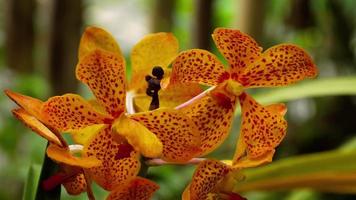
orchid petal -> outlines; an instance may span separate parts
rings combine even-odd
[[[172,109],[164,108],[160,108],[153,111],[134,114],[129,116],[130,118],[139,122],[152,132],[157,135],[158,139],[162,142],[163,146],[162,159],[166,161],[173,162],[185,162],[189,160],[195,156],[200,152],[200,137],[197,128],[194,124],[189,117],[185,116],[182,112]]]
[[[78,64],[76,69],[76,73],[77,79],[88,85],[97,99],[100,104],[105,107],[106,111],[114,117],[118,117],[125,109],[126,84],[125,71],[125,61],[123,57],[114,53],[99,49],[93,51],[80,60]]]
[[[159,189],[159,185],[147,179],[139,177],[138,177],[134,179],[130,182],[131,183],[121,186],[117,187],[111,192],[107,198],[107,200],[150,200],[153,195],[155,191]]]
[[[245,68],[238,80],[246,87],[260,87],[281,86],[288,85],[307,78],[313,78],[317,75],[318,71],[310,56],[301,48],[297,46],[290,44],[282,44],[273,47],[265,51],[260,58],[256,60],[253,64]]]
[[[175,60],[173,64],[171,77],[170,80],[171,84],[178,83],[197,83],[207,85],[216,85],[229,78],[229,74],[224,68],[223,64],[219,61],[215,55],[205,50],[197,49],[193,49],[187,51],[181,52]]]
[[[56,146],[58,145],[50,144],[47,148],[47,154],[51,159],[57,161],[55,162],[63,163],[67,165],[85,168],[97,167],[101,165],[101,161],[97,159],[94,157],[76,157],[67,149]]]
[[[101,28],[97,27],[90,26],[85,29],[85,31],[81,37],[80,44],[78,54],[79,59],[83,58],[88,54],[95,50],[100,48],[101,49],[114,53],[118,55],[121,55],[121,51],[119,46],[112,35],[108,32]]]
[[[22,108],[18,108],[20,109],[15,109],[12,111],[16,118],[23,122],[25,125],[31,129],[36,133],[42,137],[46,139],[50,142],[56,144],[60,146],[62,146],[61,140],[48,128],[41,122],[35,117],[30,114]]]
[[[250,96],[244,93],[239,97],[242,110],[242,122],[240,134],[238,141],[238,145],[233,159],[234,161],[234,165],[246,159],[255,161],[258,163],[262,161],[267,163],[271,158],[273,156],[274,150],[280,143],[286,134],[287,123],[283,117],[287,109],[281,104],[274,105],[265,107],[259,104]]]
[[[161,32],[147,35],[133,47],[131,54],[132,68],[132,80],[130,85],[130,89],[144,91],[146,86],[145,77],[146,75],[150,75],[153,67],[158,66],[162,67],[165,72],[166,77],[166,71],[168,66],[177,55],[179,46],[176,37],[171,33],[167,33]]]
[[[225,140],[229,133],[232,121],[234,114],[236,98],[231,99],[223,94],[221,96],[217,96],[218,93],[214,93],[214,95],[209,94],[202,98],[195,101],[189,105],[180,109],[184,113],[191,119],[198,128],[200,135],[201,139],[201,143],[202,155],[206,155],[218,147]],[[228,101],[228,107],[226,105]]]
[[[85,100],[81,96],[74,94],[68,94],[61,96],[56,96],[49,99],[43,106],[42,113],[45,119],[55,128],[62,131],[78,130],[91,125],[95,124],[99,124],[106,123],[111,120],[109,116],[96,112],[94,108]]]
[[[243,70],[245,68],[254,62],[258,58],[260,57],[262,49],[256,42],[255,40],[248,35],[237,30],[227,29],[221,28],[217,28],[212,35],[215,43],[219,50],[227,60],[229,62],[231,69],[231,73],[232,77],[239,76]]]
[[[153,158],[161,156],[162,152],[163,146],[161,142],[154,133],[153,133],[144,126],[135,120],[131,119],[124,115],[121,115],[119,119],[118,119],[113,123],[112,128],[114,132],[126,138],[128,142],[135,150],[139,152],[146,157]]]
[[[121,184],[125,184],[134,178],[138,174],[140,167],[139,157],[139,153],[135,151],[132,146],[128,144],[125,140],[119,141],[114,139],[110,127],[107,127],[93,137],[85,144],[83,149],[84,155],[89,157],[93,156],[102,161],[102,166],[91,168],[88,169],[88,172],[93,180],[106,190],[113,190],[116,186]]]

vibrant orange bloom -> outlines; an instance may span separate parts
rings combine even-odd
[[[281,141],[285,134],[287,124],[283,118],[286,108],[282,103],[265,107],[259,104],[243,91],[248,88],[278,86],[284,86],[308,78],[314,78],[317,74],[317,69],[310,57],[303,49],[291,44],[283,44],[275,46],[262,53],[262,48],[249,36],[237,30],[219,28],[214,31],[212,36],[219,50],[227,60],[229,64],[229,69],[225,69],[223,64],[218,60],[216,56],[205,50],[195,49],[183,52],[175,59],[169,84],[184,83],[199,83],[216,87],[198,100],[182,106],[178,106],[179,109],[188,114],[199,128],[202,139],[202,145],[204,152],[209,152],[217,147],[227,136],[230,128],[236,101],[239,100],[242,108],[242,125],[236,153],[233,159],[233,164],[240,166],[254,166],[270,160],[274,153],[274,149]]]
[[[86,191],[87,186],[84,178],[83,169],[100,166],[101,162],[97,159],[93,157],[77,157],[73,155],[66,143],[56,130],[54,130],[50,124],[43,123],[44,119],[41,110],[43,106],[43,102],[37,99],[7,90],[4,92],[16,103],[21,107],[12,111],[15,116],[27,126],[40,136],[48,140],[50,143],[47,149],[47,155],[53,160],[59,163],[62,171],[52,177],[43,184],[46,189],[50,189],[58,184],[62,183],[66,189],[68,193],[74,195]]]
[[[69,94],[53,97],[44,103],[42,111],[46,121],[62,132],[71,132],[78,141],[84,145],[84,155],[89,156],[94,156],[103,162],[102,166],[89,169],[92,178],[105,189],[111,190],[117,185],[131,181],[138,173],[140,166],[139,158],[140,154],[150,158],[157,157],[174,162],[185,162],[199,153],[200,138],[199,133],[194,124],[180,111],[167,108],[163,108],[148,112],[130,114],[126,114],[126,92],[125,61],[117,44],[110,34],[100,28],[88,27],[82,37],[79,49],[79,62],[76,69],[76,76],[91,89],[97,100],[87,101],[75,94]],[[133,63],[138,63],[145,69],[152,65],[167,66],[174,54],[161,52],[159,59],[156,64],[152,59],[158,59],[156,54],[147,52],[148,49],[162,49],[175,40],[171,34],[160,33],[148,36],[135,47],[133,52]],[[86,135],[85,139],[76,137],[75,134]],[[163,36],[163,46],[159,47],[159,40]],[[137,76],[142,78],[143,74]],[[134,76],[134,80],[139,79]],[[140,81],[144,82],[144,78]]]
[[[208,200],[219,199],[224,200],[222,199],[229,200],[244,200],[246,199],[237,194],[231,192],[227,192],[223,191],[219,188],[219,185],[224,179],[228,174],[234,170],[229,166],[219,161],[213,160],[207,160],[200,163],[195,171],[191,182],[186,188],[182,196],[182,200]]]

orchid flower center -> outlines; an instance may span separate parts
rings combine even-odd
[[[148,86],[146,90],[146,94],[151,97],[152,97],[152,100],[150,104],[149,110],[153,110],[159,108],[159,101],[158,92],[161,88],[161,86],[160,84],[162,79],[164,75],[164,71],[162,67],[158,66],[154,66],[152,70],[152,75],[154,76],[148,75],[145,77],[146,81],[148,84]]]

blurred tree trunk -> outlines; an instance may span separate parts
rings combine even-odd
[[[239,9],[239,15],[237,20],[238,28],[242,31],[248,34],[254,38],[255,40],[261,44],[263,41],[263,34],[265,18],[265,8],[267,1],[268,0],[240,0],[238,5]]]
[[[36,0],[8,0],[6,5],[8,9],[5,17],[7,17],[6,24],[6,51],[6,60],[8,67],[16,71],[24,73],[29,73],[33,72],[34,64],[33,52],[34,46],[34,21],[33,21],[36,8]]]
[[[213,11],[213,6],[214,0],[196,0],[195,11],[195,16],[196,14],[195,21],[193,31],[194,31],[193,38],[193,42],[194,48],[199,48],[209,50],[211,47],[211,36],[213,27],[212,23]]]
[[[170,32],[172,31],[173,23],[173,14],[176,3],[176,0],[156,0],[154,9],[154,13],[152,21],[152,28],[153,32]]]
[[[77,82],[74,74],[77,61],[77,52],[81,34],[83,6],[81,0],[56,0],[53,4],[53,10],[54,14],[51,25],[52,25],[51,29],[49,53],[49,75],[53,94],[57,95],[69,92],[75,92],[77,88]]]

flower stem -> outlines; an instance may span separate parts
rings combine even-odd
[[[161,159],[152,159],[146,160],[145,164],[148,166],[154,166],[171,165],[183,165],[194,164],[192,165],[198,164],[203,161],[207,159],[205,158],[192,158],[192,159],[186,162],[182,163],[168,162]]]
[[[46,191],[42,186],[42,182],[50,177],[56,173],[58,169],[58,165],[49,158],[45,152],[45,154],[44,159],[41,171],[41,173],[38,186],[37,185],[36,199],[47,200],[60,200],[61,194],[61,188],[60,184],[50,191]],[[50,143],[47,143],[47,147],[49,144]]]

